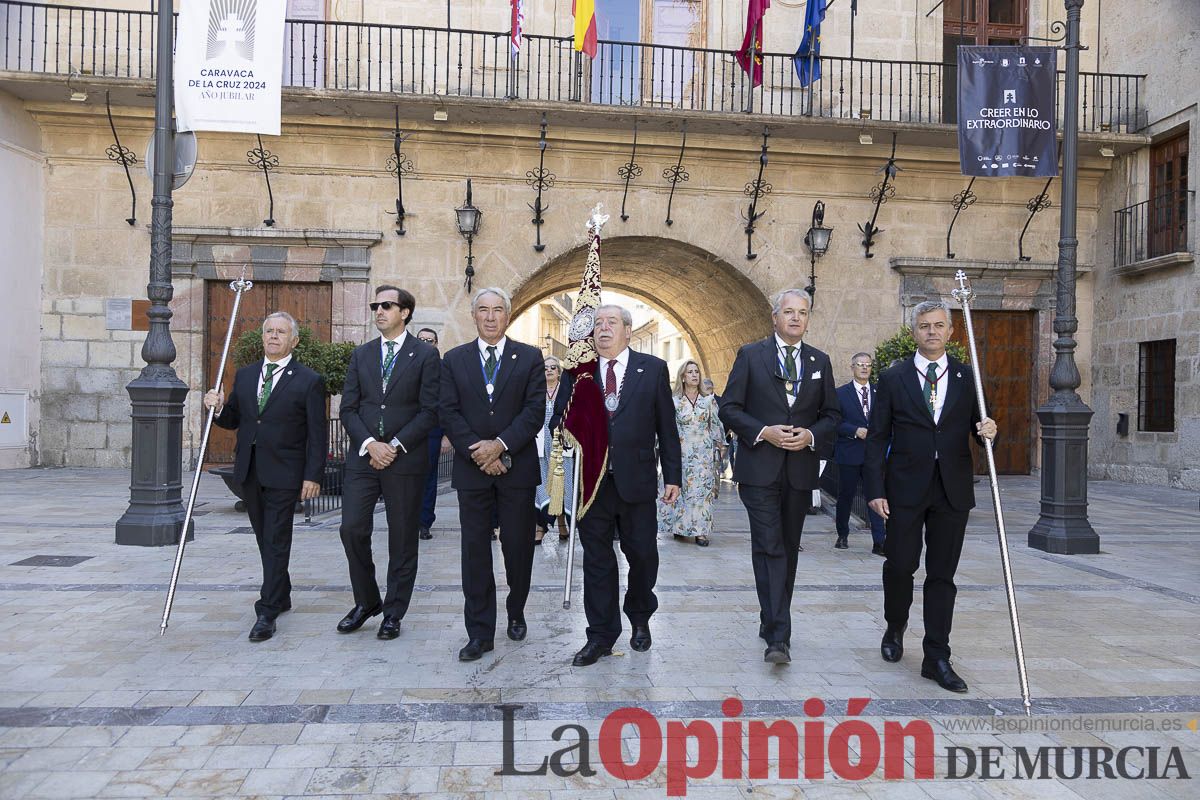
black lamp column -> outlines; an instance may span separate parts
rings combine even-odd
[[[810,250],[810,284],[806,289],[810,298],[810,311],[815,305],[815,266],[816,260],[827,252],[832,234],[832,228],[824,227],[824,219],[825,207],[823,201],[817,201],[813,209],[811,225],[805,236],[804,243]]]
[[[173,3],[159,1],[157,11],[156,86],[151,233],[150,274],[147,292],[149,300],[149,329],[140,354],[146,363],[139,376],[126,387],[132,402],[132,467],[129,507],[116,524],[116,544],[155,546],[177,544],[185,513],[181,498],[183,406],[188,389],[171,366],[177,355],[168,326],[172,313],[168,305],[173,293],[170,271],[172,256],[172,194],[174,173],[173,110]]]
[[[456,209],[456,224],[459,232],[468,242],[467,266],[465,272],[465,283],[468,294],[471,290],[475,271],[473,265],[473,239],[479,230],[483,212],[472,204],[472,181],[467,179],[466,201],[464,206]]]
[[[1040,517],[1028,535],[1029,546],[1043,551],[1062,554],[1095,554],[1099,552],[1099,538],[1087,518],[1088,429],[1093,412],[1082,400],[1076,391],[1082,381],[1074,357],[1078,321],[1076,316],[1077,212],[1077,163],[1080,21],[1083,0],[1065,0],[1067,15],[1066,42],[1066,67],[1064,105],[1060,231],[1055,318],[1053,323],[1055,359],[1050,376],[1050,385],[1054,392],[1045,404],[1037,410],[1042,440]]]

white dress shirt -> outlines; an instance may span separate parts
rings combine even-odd
[[[938,375],[934,405],[933,417],[935,424],[939,423],[948,385],[948,360],[945,353],[935,362],[930,361],[918,352],[913,356],[917,374],[915,378],[924,398],[926,380],[925,375],[930,363],[936,363],[938,368]]]
[[[776,332],[775,338],[777,362],[783,375],[786,362],[788,344]],[[790,346],[794,348],[793,357],[796,362],[797,375],[801,383],[804,379],[805,366],[801,359],[802,341]],[[796,395],[792,392],[785,392],[789,409],[793,406],[796,400]],[[756,445],[763,440],[763,434],[768,426],[764,426],[760,431],[754,443]],[[815,451],[815,437],[810,430],[811,441],[808,449]]]
[[[487,348],[490,346],[495,348],[496,367],[496,376],[498,376],[501,369],[503,368],[501,363],[505,347],[508,338],[503,335],[495,345],[490,345],[481,338],[477,338],[477,345],[479,349],[481,369],[488,357]],[[505,451],[509,449],[507,445],[500,437],[496,437],[496,441],[500,442]],[[489,402],[492,396],[489,392]]]
[[[614,362],[614,372],[616,383],[618,398],[623,385],[624,379],[630,355],[630,350],[627,346],[615,358],[611,359],[600,356],[599,370],[599,375],[602,391],[604,388],[607,377],[608,364],[610,361]]]
[[[867,388],[867,405],[864,411],[864,416],[869,416],[873,401],[868,383],[861,383],[856,379],[853,380],[856,400],[861,408],[863,404],[863,389]]]
[[[381,336],[381,369],[380,378],[382,382],[382,367],[386,366],[388,358],[388,349],[387,345],[389,341],[394,343],[393,355],[398,359],[407,337],[406,329],[396,339],[391,339]],[[359,455],[364,457],[367,453],[367,448],[370,443],[377,441],[374,437],[368,437],[360,447]],[[404,445],[394,436],[390,444],[404,453],[408,452]]]

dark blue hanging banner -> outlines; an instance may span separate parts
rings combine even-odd
[[[1057,176],[1056,49],[1049,47],[993,46],[959,46],[958,51],[958,127],[961,171],[963,175],[991,177],[1016,176],[1048,177]]]

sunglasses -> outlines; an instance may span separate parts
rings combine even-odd
[[[436,344],[436,340],[431,338],[421,337],[417,337],[423,342],[429,344]]]
[[[375,312],[381,308],[387,312],[393,308],[399,308],[400,306],[399,302],[389,301],[382,301],[380,302],[373,302],[369,304],[370,311]]]

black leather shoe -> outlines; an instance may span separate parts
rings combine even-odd
[[[575,655],[572,662],[572,666],[588,666],[594,664],[602,657],[611,655],[612,651],[611,646],[605,646],[592,642],[587,642]]]
[[[652,643],[652,638],[648,624],[641,626],[634,626],[630,640],[630,645],[633,650],[640,652],[648,651],[651,647]]]
[[[848,549],[848,542],[847,537],[838,537],[834,545],[835,549]]]
[[[921,676],[935,681],[944,689],[958,693],[965,693],[969,690],[966,682],[954,671],[948,659],[923,660],[921,671]]]
[[[886,557],[886,552],[883,546],[878,544],[874,544],[872,548],[871,553],[878,556]]]
[[[401,623],[401,618],[396,616],[385,616],[377,633],[377,638],[383,640],[391,640],[396,638],[400,635]]]
[[[378,615],[382,612],[382,606],[378,604],[368,609],[360,605],[354,606],[337,625],[337,631],[341,633],[349,633],[357,630],[371,617]]]
[[[786,643],[780,642],[769,643],[764,653],[764,661],[768,663],[778,664],[789,663],[791,660],[789,647]]]
[[[259,615],[248,636],[250,641],[257,642],[268,640],[273,636],[276,630],[276,624],[273,618],[263,615]]]
[[[880,647],[882,658],[886,661],[894,663],[900,661],[903,654],[903,635],[906,629],[906,626],[895,628],[888,626],[882,639]]]
[[[419,538],[423,540],[429,540],[433,538],[430,529],[422,526],[419,530]]]
[[[514,641],[521,641],[525,639],[527,634],[527,623],[523,620],[509,620],[507,630],[507,634],[510,639]]]
[[[494,648],[494,643],[490,640],[470,639],[467,644],[459,652],[458,657],[460,661],[467,662],[480,659],[483,653],[492,651]]]

